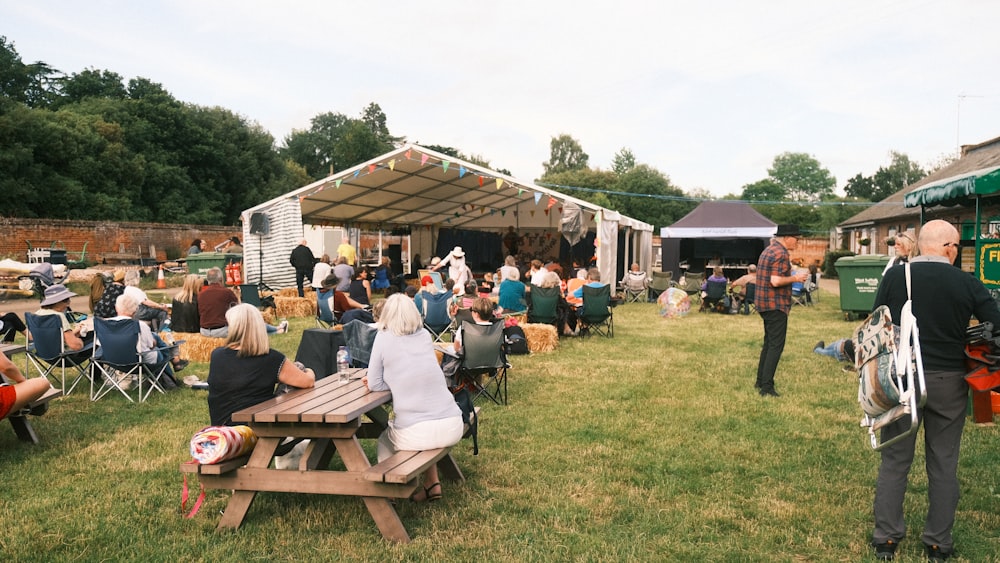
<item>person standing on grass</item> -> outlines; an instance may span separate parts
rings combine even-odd
[[[764,338],[758,365],[755,387],[762,397],[769,396],[778,397],[774,382],[775,373],[785,345],[789,313],[791,309],[791,284],[795,282],[804,282],[809,276],[805,272],[794,274],[790,262],[789,251],[796,249],[800,231],[797,225],[784,224],[777,227],[776,233],[770,244],[759,257],[757,268],[755,305],[763,321],[764,331]]]
[[[299,245],[294,248],[290,256],[290,263],[295,270],[295,280],[299,297],[304,297],[304,282],[309,279],[312,274],[316,260],[312,252],[307,245],[307,240],[303,238],[299,241]]]
[[[935,219],[922,227],[916,241],[921,255],[910,260],[910,291],[908,296],[905,268],[893,267],[887,271],[877,291],[873,307],[887,305],[894,319],[899,319],[901,308],[908,299],[912,299],[912,311],[917,323],[928,399],[918,414],[918,424],[923,423],[927,479],[928,508],[922,539],[929,561],[942,561],[954,554],[952,531],[960,493],[957,471],[961,438],[965,421],[969,389],[965,379],[965,334],[971,317],[1000,326],[1000,310],[988,291],[978,279],[953,266],[959,252],[959,232],[952,224]],[[874,524],[872,543],[877,559],[891,560],[906,531],[903,508],[909,470],[913,461],[917,436],[917,432],[882,449],[873,506]],[[906,417],[888,425],[880,431],[883,443],[909,429],[910,419]]]

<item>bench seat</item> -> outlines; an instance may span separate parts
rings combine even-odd
[[[242,467],[248,462],[250,455],[247,455],[224,461],[217,464],[200,464],[192,462],[185,462],[180,464],[180,472],[185,473],[212,475],[221,475]]]
[[[35,431],[26,415],[39,416],[44,415],[48,409],[48,403],[53,399],[62,396],[62,391],[55,388],[51,388],[40,397],[31,403],[24,409],[17,413],[10,413],[7,418],[9,419],[15,433],[19,440],[39,444],[39,439]]]
[[[400,451],[383,461],[373,466],[364,472],[363,476],[366,481],[403,484],[408,483],[432,466],[449,453],[451,447],[420,451]]]

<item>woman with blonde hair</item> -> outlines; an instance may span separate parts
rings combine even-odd
[[[378,439],[377,454],[380,462],[401,450],[424,450],[454,446],[461,440],[464,428],[462,414],[447,386],[435,353],[431,336],[423,327],[423,320],[413,301],[401,293],[387,297],[377,324],[378,332],[373,345],[365,385],[373,391],[389,390],[392,394],[394,418]],[[438,500],[443,496],[436,466],[431,466],[424,475],[423,486],[410,499],[417,502]]]
[[[890,268],[896,265],[903,264],[907,262],[916,255],[915,234],[910,230],[898,233],[891,239],[890,239],[895,250],[895,256],[889,260],[882,273],[884,277]]]
[[[185,276],[181,290],[172,298],[171,315],[171,329],[176,332],[195,333],[200,332],[200,319],[197,300],[198,294],[204,285],[204,280],[199,274],[189,274]]]
[[[208,405],[212,425],[232,425],[232,413],[253,406],[273,397],[278,383],[300,388],[309,388],[315,385],[315,375],[310,368],[303,368],[287,359],[281,352],[271,349],[264,320],[259,310],[250,304],[238,304],[229,309],[225,315],[228,327],[228,334],[222,346],[212,351],[208,379]]]

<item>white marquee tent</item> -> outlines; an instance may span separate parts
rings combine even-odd
[[[585,227],[596,230],[598,266],[603,280],[614,280],[617,270],[619,230],[625,231],[625,260],[638,262],[647,271],[652,263],[652,226],[588,202],[416,145],[408,144],[362,164],[338,173],[242,212],[246,277],[249,282],[263,281],[274,288],[294,285],[294,275],[287,257],[303,235],[303,225],[359,227],[369,231],[388,230],[401,226],[411,227],[419,251],[426,256],[432,255],[438,229],[447,228],[502,232],[512,225],[519,229],[544,229],[559,233],[565,214],[580,208]],[[252,223],[268,223],[267,234],[255,234]]]

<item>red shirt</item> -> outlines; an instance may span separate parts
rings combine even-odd
[[[217,329],[228,325],[225,316],[227,310],[239,302],[233,291],[223,286],[213,284],[204,287],[200,292],[197,299],[200,321],[200,327],[206,329]]]
[[[756,290],[754,303],[758,311],[778,310],[788,314],[791,308],[791,297],[792,291],[791,284],[778,287],[771,286],[771,276],[779,276],[786,277],[793,274],[787,249],[775,240],[767,247],[759,257],[756,282]]]

